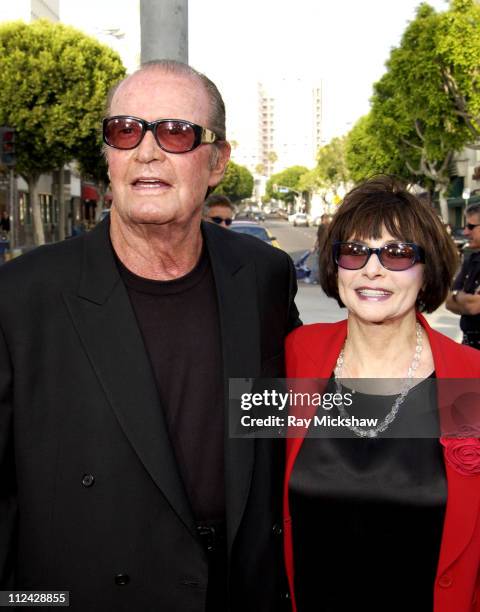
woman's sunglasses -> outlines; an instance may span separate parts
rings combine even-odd
[[[211,144],[220,139],[213,131],[190,122],[177,119],[162,119],[151,122],[132,116],[113,116],[103,119],[103,141],[111,147],[124,150],[133,149],[139,145],[147,131],[151,131],[159,147],[166,152],[176,154],[189,152],[203,144]]]
[[[381,247],[376,248],[372,248],[362,243],[350,241],[348,242],[335,242],[333,246],[333,254],[335,262],[339,267],[349,270],[357,270],[363,268],[367,263],[372,254],[376,254],[382,266],[391,271],[401,271],[406,270],[412,267],[418,262],[425,263],[425,254],[424,249],[416,244],[407,242],[389,242]]]

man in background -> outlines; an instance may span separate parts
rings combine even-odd
[[[5,210],[1,213],[0,219],[0,232],[3,232],[7,234],[10,232],[10,220],[8,212]]]
[[[460,326],[463,333],[463,343],[480,350],[480,204],[475,203],[467,207],[465,214],[466,221],[464,233],[469,239],[466,247],[475,251],[464,262],[454,282],[453,287],[446,300],[446,306],[451,312],[461,315]]]
[[[228,197],[220,194],[211,194],[205,201],[203,215],[205,220],[214,223],[223,227],[228,228],[231,226],[235,212],[235,208]]]

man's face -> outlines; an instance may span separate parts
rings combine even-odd
[[[126,224],[189,224],[195,216],[200,217],[201,209],[208,187],[216,185],[221,179],[231,150],[227,143],[220,145],[219,153],[215,156],[214,145],[204,144],[187,153],[175,154],[165,152],[157,144],[151,131],[147,131],[140,144],[134,149],[124,150],[107,147],[107,158],[113,195],[112,224],[117,219]],[[147,70],[132,77],[121,85],[112,100],[110,115],[130,115],[150,121],[161,119],[181,119],[193,122],[203,127],[209,127],[209,103],[207,95],[201,85],[196,81],[187,77],[164,73],[160,70]]]
[[[464,232],[465,236],[469,238],[468,247],[472,249],[480,249],[480,214],[472,214],[466,216],[466,220]],[[477,225],[478,226],[470,230],[468,229],[467,224]]]
[[[205,218],[206,220],[219,225],[223,227],[230,227],[233,219],[233,212],[228,206],[216,205],[209,208]]]

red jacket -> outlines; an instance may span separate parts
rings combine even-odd
[[[446,459],[444,450],[448,495],[439,560],[434,588],[434,612],[480,612],[480,586],[479,582],[480,558],[480,469],[473,474],[464,475]],[[315,324],[298,328],[289,335],[286,342],[286,373],[288,378],[329,378],[333,370],[347,334],[347,320],[336,323]],[[437,378],[480,378],[480,351],[456,343],[447,337],[433,330],[422,316],[418,314],[418,319],[426,331],[430,343]],[[294,612],[297,611],[293,587],[294,581],[292,529],[289,507],[288,486],[296,458],[303,442],[303,436],[288,439],[284,491],[284,522],[285,558]],[[474,450],[478,455],[478,467],[480,468],[480,441],[474,439]]]

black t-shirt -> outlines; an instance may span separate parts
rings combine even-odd
[[[454,282],[453,287],[454,290],[461,290],[467,293],[473,294],[480,289],[480,252],[475,252],[464,262],[461,269]],[[462,315],[460,321],[460,326],[463,332],[468,332],[475,331],[480,333],[480,315]]]
[[[142,278],[132,273],[117,260],[120,273],[128,292],[149,357],[159,393],[160,407],[164,412],[168,430],[187,495],[197,522],[225,522],[224,453],[224,388],[219,317],[214,280],[208,255],[204,248],[197,266],[187,275],[171,281],[159,281]]]

